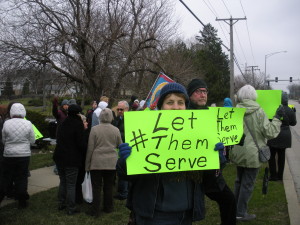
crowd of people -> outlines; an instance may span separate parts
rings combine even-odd
[[[289,126],[293,126],[297,123],[294,110],[288,108],[288,97],[286,93],[282,93],[282,104],[278,108],[272,120],[269,120],[264,111],[256,101],[257,97],[256,90],[250,85],[245,85],[236,94],[236,107],[245,108],[246,112],[244,118],[244,133],[243,137],[238,145],[224,147],[223,143],[215,143],[215,148],[210,150],[219,152],[220,162],[220,169],[199,171],[190,176],[191,172],[156,173],[152,174],[132,176],[127,175],[126,168],[126,160],[131,154],[131,146],[125,142],[124,112],[131,111],[144,110],[145,100],[139,101],[137,96],[132,95],[130,103],[125,100],[118,101],[115,111],[109,108],[109,98],[105,96],[91,102],[91,107],[84,116],[81,107],[77,105],[75,99],[63,100],[59,106],[57,97],[53,101],[52,112],[58,123],[56,134],[56,145],[53,158],[56,165],[54,172],[58,174],[60,182],[58,192],[58,210],[65,210],[69,216],[80,212],[78,205],[83,202],[81,185],[86,172],[90,172],[93,195],[93,201],[87,214],[94,217],[101,217],[101,211],[108,213],[114,212],[114,199],[121,200],[126,200],[126,205],[131,211],[128,224],[143,224],[147,225],[164,224],[191,224],[195,221],[202,221],[205,217],[205,195],[219,205],[221,225],[233,225],[240,221],[248,221],[256,219],[256,215],[249,212],[248,205],[254,188],[257,175],[262,164],[259,160],[256,142],[261,146],[270,146],[271,156],[269,163],[272,181],[282,180],[285,157],[285,149],[291,147],[291,134]],[[26,112],[25,107],[19,103],[12,103],[8,108],[9,116],[1,122],[2,136],[0,166],[0,203],[8,193],[11,185],[15,185],[15,197],[19,203],[19,208],[26,208],[29,197],[27,192],[28,166],[31,153],[30,146],[35,140],[31,122],[24,119]],[[161,89],[157,103],[157,110],[201,110],[208,109],[207,105],[209,89],[204,80],[198,79],[192,79],[186,87],[178,83],[168,83]],[[229,188],[223,175],[223,169],[229,161],[236,165],[236,177],[233,191]],[[232,99],[224,97],[224,107],[233,107]],[[115,185],[117,194],[113,195]]]

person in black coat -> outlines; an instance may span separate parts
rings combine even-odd
[[[79,169],[82,165],[84,161],[84,156],[86,147],[86,143],[84,139],[84,126],[81,118],[79,114],[82,110],[80,106],[76,105],[71,105],[68,110],[68,116],[59,126],[57,132],[57,143],[53,157],[58,169],[58,172],[60,180],[58,195],[59,201],[59,205],[58,209],[61,210],[67,208],[67,214],[71,215],[80,212],[76,207],[75,202],[76,183],[78,175]]]
[[[288,104],[288,96],[286,92],[282,92],[282,103],[284,111],[284,113],[282,119],[281,131],[277,137],[268,141],[268,146],[270,147],[271,155],[269,162],[270,174],[270,179],[268,180],[273,181],[282,180],[285,164],[285,154],[286,148],[290,148],[291,146],[291,133],[289,125],[290,126],[295,126],[297,123],[296,116],[294,110],[289,107]],[[276,154],[277,156],[277,161],[276,158]]]
[[[218,170],[203,170],[203,182],[205,194],[208,197],[212,200],[217,202],[219,207],[221,220],[221,225],[236,225],[236,202],[234,194],[228,186],[222,174],[222,169]],[[208,94],[208,89],[207,84],[202,80],[198,79],[194,79],[187,85],[187,90],[190,100],[189,109],[197,110],[195,109],[204,110],[209,108],[206,106]],[[226,162],[221,164],[221,168],[224,168]]]
[[[123,142],[125,142],[124,119],[124,112],[130,111],[129,110],[129,105],[127,101],[123,100],[123,101],[118,102],[117,111],[117,115],[112,123],[115,126],[119,129],[121,136]],[[127,181],[123,179],[118,176],[118,194],[114,196],[114,198],[119,200],[123,200],[127,199],[128,191],[128,181]]]

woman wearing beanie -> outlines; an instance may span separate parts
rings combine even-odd
[[[161,173],[133,176],[126,176],[126,159],[130,156],[131,148],[127,143],[125,143],[119,146],[120,155],[120,159],[118,160],[117,169],[118,174],[126,179],[130,179],[131,185],[127,201],[127,207],[133,211],[136,224],[141,224],[154,225],[159,224],[164,225],[171,224],[175,225],[179,224],[186,225],[191,225],[193,221],[201,221],[204,217],[204,196],[200,179],[192,179],[185,175],[189,173]],[[185,88],[181,85],[177,83],[169,83],[162,88],[157,105],[158,110],[185,110],[189,102],[189,98]]]
[[[271,156],[269,161],[270,175],[270,181],[274,181],[281,180],[282,182],[285,163],[285,154],[286,148],[290,148],[292,144],[291,137],[292,139],[290,128],[290,126],[294,126],[297,124],[296,115],[293,109],[291,109],[288,105],[288,94],[284,91],[282,94],[282,100],[281,102],[283,106],[284,111],[283,116],[284,117],[280,118],[282,122],[279,135],[274,139],[269,140],[268,143],[269,148],[270,146]]]

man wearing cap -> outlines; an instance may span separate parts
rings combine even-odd
[[[61,103],[61,105],[59,109],[58,108],[58,97],[55,97],[53,101],[52,109],[52,113],[53,115],[56,119],[57,124],[56,125],[56,129],[55,134],[57,134],[57,129],[60,124],[65,120],[68,114],[69,101],[66,99],[64,99]],[[56,166],[55,164],[53,171],[56,175],[58,175],[58,171]]]
[[[205,193],[210,199],[217,202],[219,206],[221,219],[221,225],[236,225],[236,203],[235,198],[233,193],[226,183],[224,178],[222,174],[222,170],[205,170],[203,173],[203,181]],[[187,85],[187,90],[190,100],[189,109],[208,109],[208,107],[206,106],[208,94],[208,89],[207,85],[203,80],[199,79],[194,79]]]
[[[67,209],[67,214],[72,215],[78,213],[79,211],[76,206],[76,182],[78,178],[78,174],[79,170],[83,165],[84,159],[84,155],[87,147],[84,134],[84,126],[81,118],[78,114],[83,111],[79,105],[71,104],[68,110],[68,115],[58,128],[57,133],[57,144],[53,155],[53,159],[57,166],[59,173],[59,177],[60,181],[58,193],[58,199],[59,201],[58,210],[62,210]]]
[[[117,127],[119,129],[121,136],[123,142],[125,142],[125,138],[124,119],[124,112],[130,111],[129,110],[129,105],[127,101],[123,100],[118,102],[117,111],[117,115],[113,122],[113,125]],[[114,196],[114,198],[119,200],[123,200],[127,199],[128,191],[128,181],[125,180],[119,177],[118,178],[118,194]]]
[[[58,99],[56,96],[53,101],[52,113],[53,115],[56,119],[58,124],[57,125],[61,124],[65,118],[66,118],[68,113],[69,101],[66,99],[64,99],[61,103],[60,109],[58,109]]]

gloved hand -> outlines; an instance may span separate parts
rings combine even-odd
[[[277,108],[276,113],[274,117],[280,120],[281,120],[282,116],[283,118],[284,112],[284,107],[281,105]]]
[[[120,159],[125,160],[130,156],[132,148],[128,143],[124,143],[120,144],[118,148],[119,148],[119,153]]]
[[[224,144],[221,142],[220,142],[216,144],[214,150],[219,152],[220,163],[222,163],[220,164],[226,163],[226,159],[225,155],[226,153],[224,150]]]

